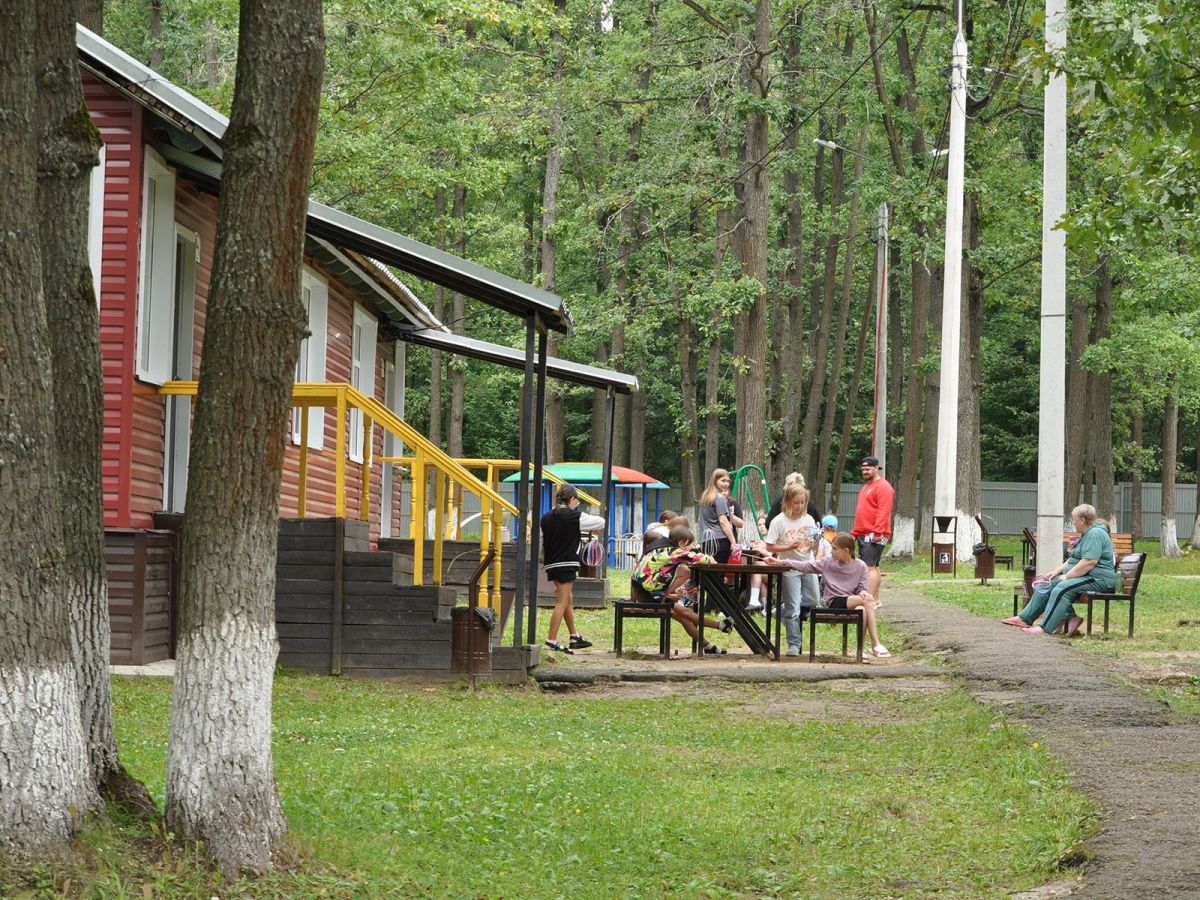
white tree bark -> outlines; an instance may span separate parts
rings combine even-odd
[[[78,709],[78,694],[73,666],[65,659],[53,664],[7,664],[0,667],[0,854],[9,854],[20,860],[37,860],[56,855],[76,829],[83,815],[97,807],[99,799],[91,780]],[[0,594],[0,604],[9,600]]]
[[[905,516],[897,514],[894,518],[892,539],[887,552],[888,558],[907,559],[912,559],[915,551],[915,520],[910,516]]]
[[[274,627],[236,614],[181,636],[176,657],[176,686],[173,703],[166,786],[168,822],[181,833],[203,840],[217,861],[236,860],[236,867],[262,871],[271,868],[273,850],[286,827],[275,784],[270,749],[272,680],[278,649]],[[255,822],[257,827],[238,827],[241,822]]]

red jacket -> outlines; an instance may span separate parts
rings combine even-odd
[[[855,537],[866,536],[872,533],[882,538],[890,538],[892,530],[891,522],[893,509],[894,489],[884,478],[880,478],[863,486],[859,495],[852,532]]]

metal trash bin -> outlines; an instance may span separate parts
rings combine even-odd
[[[956,571],[956,556],[955,543],[933,543],[932,550],[933,572],[938,573],[952,573]]]
[[[983,581],[995,577],[996,547],[982,543],[977,543],[973,548],[973,554],[975,558],[975,577]]]
[[[451,610],[452,626],[451,644],[452,668],[453,673],[472,675],[490,674],[492,670],[491,636],[496,624],[495,612],[487,607],[456,607]]]

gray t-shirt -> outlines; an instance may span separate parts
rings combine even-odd
[[[713,505],[700,505],[698,514],[700,530],[700,542],[722,539],[726,536],[720,525],[719,516],[729,516],[730,509],[726,496],[718,494]],[[730,525],[732,531],[732,523]]]

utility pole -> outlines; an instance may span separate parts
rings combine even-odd
[[[889,210],[886,203],[882,203],[878,210],[876,273],[877,326],[875,364],[875,394],[872,453],[879,459],[880,466],[886,474],[887,428],[888,302],[889,224]]]
[[[948,159],[943,305],[940,364],[940,395],[937,444],[934,515],[938,517],[958,517],[956,493],[961,303],[964,169],[967,90],[968,50],[962,26],[964,0],[958,0],[958,29],[952,49],[951,89]]]
[[[1066,211],[1067,170],[1067,88],[1065,74],[1052,74],[1045,87],[1044,112],[1042,266],[1040,332],[1039,422],[1037,546],[1037,564],[1040,572],[1049,571],[1061,561],[1062,545],[1065,452],[1065,317],[1066,261],[1065,232],[1057,227]],[[1045,41],[1048,52],[1059,53],[1066,48],[1066,0],[1046,0]]]

